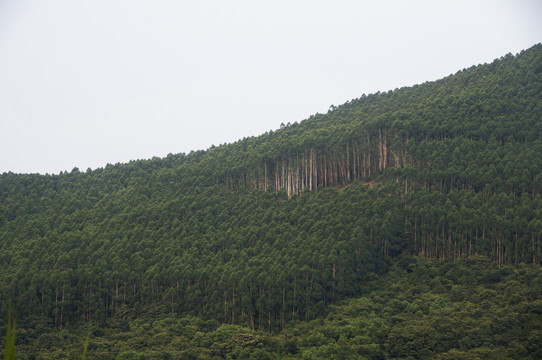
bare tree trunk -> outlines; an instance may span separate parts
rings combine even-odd
[[[267,191],[267,161],[265,161],[264,164],[264,191],[268,192]]]
[[[312,192],[313,188],[313,150],[311,146],[309,159],[310,167],[309,185],[309,188]]]
[[[383,147],[383,169],[384,173],[386,171],[387,163],[387,130],[388,129],[384,128]]]

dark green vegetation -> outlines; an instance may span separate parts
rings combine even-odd
[[[104,327],[95,323],[75,324],[58,331],[47,328],[19,331],[18,355],[25,359],[38,348],[41,359],[80,359],[84,348],[83,339],[88,336],[88,359],[110,359],[116,356],[120,359],[323,359],[373,359],[396,358],[445,359],[538,359],[542,357],[542,273],[539,268],[525,265],[499,267],[485,259],[464,259],[452,262],[402,256],[387,274],[364,284],[362,296],[331,305],[313,321],[290,322],[282,332],[253,331],[248,328],[185,314],[166,314],[156,307],[140,314],[122,306]]]
[[[130,359],[145,353],[148,358],[204,357],[265,358],[270,354],[310,358],[383,357],[504,358],[535,358],[540,357],[542,222],[542,44],[514,56],[509,55],[485,65],[470,68],[435,82],[362,97],[306,120],[263,135],[203,151],[108,166],[93,171],[62,173],[54,176],[5,174],[0,176],[0,302],[5,315],[10,300],[17,314],[19,355],[57,358],[82,352],[85,337],[91,332],[87,358],[111,358],[123,350]]]

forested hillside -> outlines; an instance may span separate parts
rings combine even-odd
[[[399,358],[410,359],[472,360],[485,359],[540,359],[542,355],[542,273],[539,268],[523,264],[518,267],[493,265],[486,259],[462,259],[455,262],[421,258],[416,259],[402,255],[386,274],[364,283],[361,296],[333,304],[311,321],[292,321],[280,332],[254,331],[243,326],[219,322],[214,319],[154,311],[137,313],[124,307],[109,319],[106,326],[91,322],[56,330],[46,324],[18,331],[18,358],[55,359],[80,359],[86,342],[88,359],[264,359],[351,360]]]
[[[514,56],[509,54],[490,63],[462,70],[441,80],[383,93],[365,95],[298,123],[283,125],[279,130],[201,151],[107,166],[100,169],[48,175],[3,173],[0,178],[0,289],[2,317],[6,316],[9,303],[13,308],[21,331],[33,332],[24,338],[30,347],[51,331],[95,325],[106,327],[124,317],[133,319],[151,312],[157,317],[195,317],[272,333],[283,331],[297,321],[308,321],[324,314],[333,302],[366,294],[367,284],[384,275],[400,256],[412,256],[445,262],[485,259],[496,267],[526,267],[540,274],[542,248],[542,44]],[[380,351],[374,358],[401,354],[374,339]],[[528,302],[540,301],[540,281],[533,281],[536,287]],[[541,320],[539,306],[528,320]]]

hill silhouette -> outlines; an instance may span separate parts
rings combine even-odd
[[[2,309],[11,303],[17,314],[19,326],[24,329],[28,355],[41,345],[56,342],[42,337],[71,328],[127,326],[127,320],[184,316],[215,321],[208,331],[226,331],[225,337],[241,343],[208,356],[225,356],[240,346],[258,347],[259,342],[250,331],[282,332],[301,321],[317,320],[338,301],[367,294],[391,268],[409,270],[400,262],[433,261],[461,264],[485,264],[490,268],[511,268],[510,273],[482,280],[480,285],[514,279],[523,294],[536,283],[530,301],[540,301],[540,270],[542,239],[542,44],[459,72],[440,80],[392,91],[361,96],[308,119],[253,137],[195,152],[113,165],[83,172],[78,169],[53,175],[3,173],[0,179],[0,289]],[[420,349],[384,347],[387,342],[405,335],[387,332],[388,340],[372,338],[379,347],[375,357],[419,353]],[[525,280],[517,272],[525,266],[536,274]],[[539,320],[539,304],[520,302],[532,310]],[[466,283],[448,278],[443,271],[439,275],[458,286]],[[526,331],[518,341],[535,336]],[[526,354],[537,351],[524,346]]]

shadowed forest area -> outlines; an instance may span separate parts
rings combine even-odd
[[[55,175],[3,173],[0,178],[0,332],[6,334],[10,305],[16,320],[16,346],[19,359],[51,359],[80,358],[88,336],[88,359],[217,359],[390,359],[534,359],[542,357],[542,201],[542,44],[515,55],[509,54],[490,63],[466,68],[441,80],[387,92],[365,95],[300,122],[257,136],[199,151],[81,171],[77,168]]]

